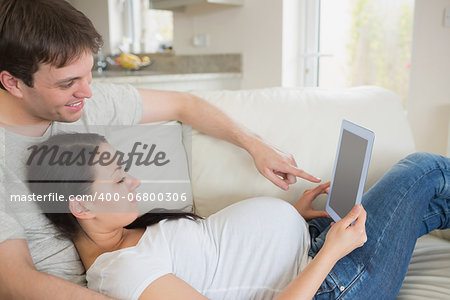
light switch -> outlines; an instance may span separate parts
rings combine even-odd
[[[448,7],[445,9],[445,13],[444,26],[446,27],[450,27],[450,7]]]
[[[210,35],[208,34],[195,34],[193,38],[193,45],[196,47],[209,47],[210,43]]]

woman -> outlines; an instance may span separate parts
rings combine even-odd
[[[345,218],[334,224],[327,218],[310,219],[324,213],[313,211],[312,202],[318,195],[327,191],[329,182],[304,193],[294,206],[282,200],[265,197],[250,199],[232,205],[205,219],[200,218],[193,214],[149,213],[137,219],[137,205],[132,196],[140,182],[124,172],[117,162],[105,166],[81,164],[74,170],[61,167],[46,167],[47,159],[40,163],[31,163],[28,172],[31,192],[38,194],[59,193],[71,201],[59,203],[58,212],[69,209],[71,213],[50,213],[46,214],[66,237],[73,239],[87,272],[88,287],[113,297],[123,299],[266,299],[342,299],[394,299],[401,286],[417,238],[435,229],[449,228],[450,176],[450,159],[437,155],[418,153],[409,156],[397,164],[363,196],[363,206],[355,206]],[[93,134],[67,134],[53,137],[39,146],[59,145],[58,154],[62,156],[65,151],[80,152],[92,152],[98,147],[98,156],[108,153],[113,156],[114,150],[103,137]],[[120,195],[120,201],[103,201],[99,198],[82,201],[73,195],[103,195],[107,193]],[[35,178],[59,182],[53,186],[33,183]]]

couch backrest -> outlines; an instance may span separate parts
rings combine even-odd
[[[330,180],[333,166],[342,119],[346,119],[374,131],[376,136],[369,172],[366,189],[373,185],[394,163],[414,150],[412,133],[399,97],[390,91],[379,87],[369,86],[345,89],[320,89],[316,88],[300,89],[275,88],[237,91],[198,91],[194,93],[214,104],[272,144],[283,150],[293,154],[300,168],[321,178],[323,182]],[[264,178],[255,168],[251,156],[245,151],[235,146],[200,133],[194,130],[192,134],[192,184],[195,210],[199,215],[207,216],[235,202],[248,198],[262,195],[278,197],[292,203],[297,200],[304,190],[316,185],[301,179],[287,191],[283,191]],[[323,195],[316,202],[317,207],[324,207],[327,196]]]

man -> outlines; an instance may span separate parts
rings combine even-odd
[[[296,176],[315,182],[321,181],[299,169],[293,157],[267,144],[259,137],[235,122],[222,112],[204,100],[187,93],[135,89],[129,86],[99,85],[91,88],[93,56],[102,45],[102,39],[85,16],[63,0],[1,0],[0,8],[0,139],[4,143],[7,131],[15,137],[16,147],[45,139],[50,135],[63,130],[65,124],[80,122],[86,126],[101,124],[106,125],[127,125],[168,120],[178,120],[198,130],[246,149],[253,158],[260,173],[281,188],[287,190],[289,185],[296,182]],[[21,168],[13,170],[6,165],[5,151],[3,146],[0,150],[0,290],[0,299],[23,298],[32,299],[71,298],[78,299],[103,298],[103,296],[74,283],[84,284],[84,271],[72,242],[55,239],[55,230],[42,214],[13,214],[4,207],[9,193],[5,187],[6,178],[15,178],[17,172],[24,172]]]

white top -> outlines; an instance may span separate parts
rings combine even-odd
[[[102,254],[96,260],[86,273],[89,288],[118,299],[137,299],[150,283],[166,274],[172,273],[186,282],[202,294],[211,299],[272,299],[311,261],[307,255],[310,245],[310,239],[307,223],[291,204],[280,199],[265,197],[258,197],[236,203],[202,220],[194,221],[186,219],[165,220],[148,227],[136,246]]]

